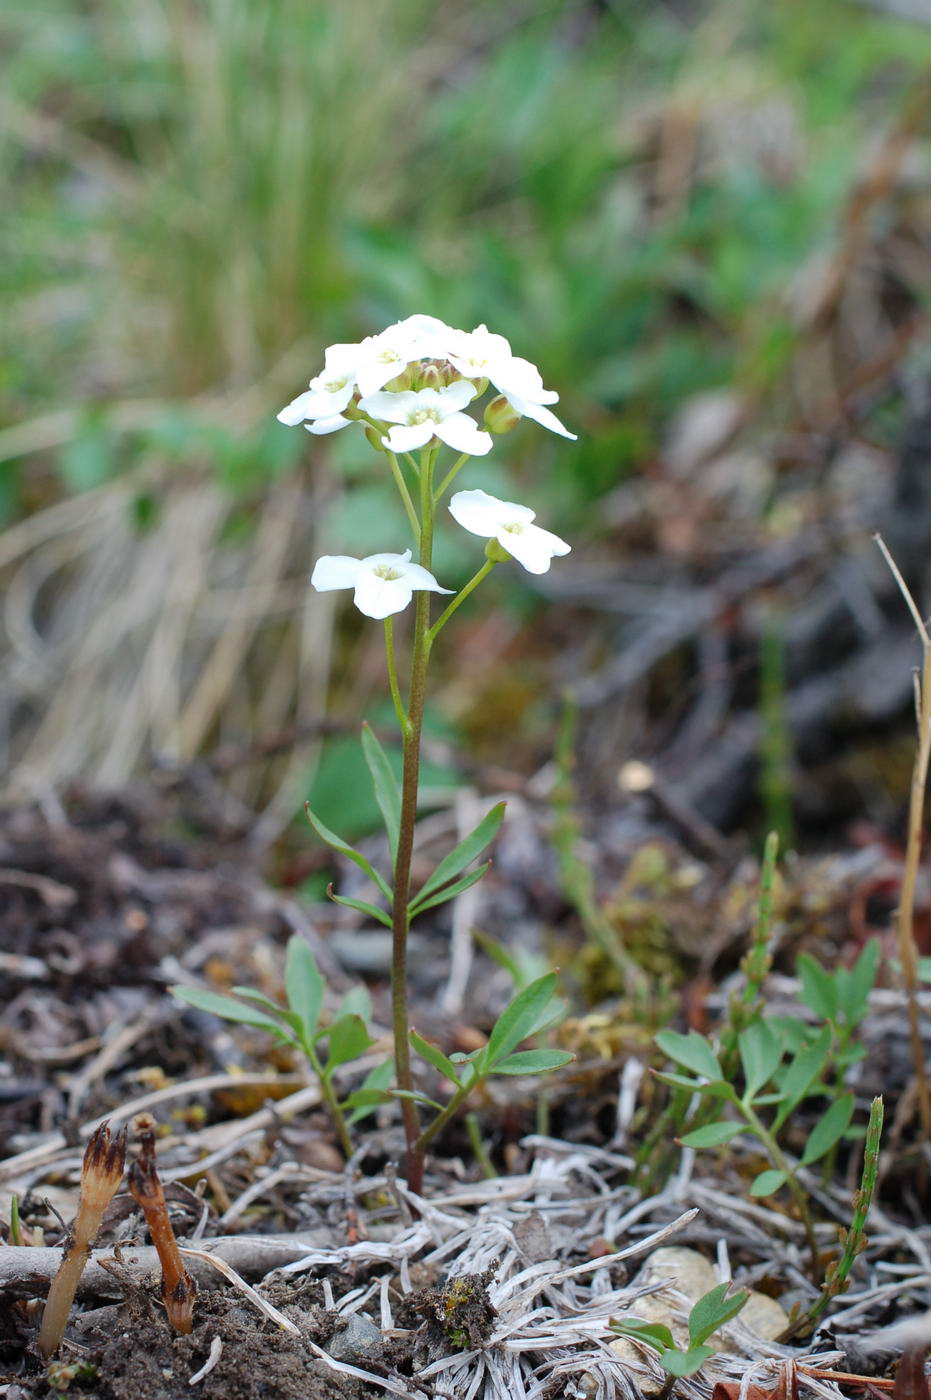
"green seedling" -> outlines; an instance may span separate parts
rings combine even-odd
[[[750,1296],[744,1289],[729,1295],[730,1283],[721,1283],[695,1303],[688,1317],[688,1347],[684,1350],[678,1347],[668,1326],[633,1318],[611,1321],[611,1329],[619,1335],[628,1337],[655,1350],[659,1363],[670,1377],[662,1395],[669,1396],[676,1379],[694,1375],[715,1353],[715,1349],[707,1344],[708,1339],[725,1324],[737,1316]]]

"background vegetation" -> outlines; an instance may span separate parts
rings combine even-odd
[[[15,0],[0,23],[4,62],[2,177],[7,194],[0,246],[6,344],[0,381],[0,562],[8,592],[3,740],[16,791],[82,773],[119,783],[152,754],[184,762],[218,745],[319,718],[329,692],[354,719],[367,697],[339,691],[367,644],[351,625],[334,639],[329,601],[305,602],[305,573],[319,541],[361,552],[384,544],[389,497],[347,435],[321,444],[274,422],[274,411],[307,383],[329,341],[356,338],[416,309],[505,332],[563,394],[561,414],[581,435],[573,446],[526,425],[499,445],[482,479],[531,494],[541,516],[610,559],[626,516],[616,488],[655,472],[696,396],[723,391],[723,422],[761,435],[792,431],[890,344],[919,359],[930,221],[922,93],[931,51],[929,27],[852,0],[700,0],[644,6],[633,0],[479,0],[466,6],[423,0],[161,0],[139,7],[112,0]],[[307,749],[296,759],[237,772],[226,789],[246,809],[266,806],[271,837],[308,781]],[[790,527],[778,460],[743,507],[717,503],[717,519],[733,543]],[[621,543],[649,555],[673,544],[676,509],[653,500],[650,530]],[[873,405],[871,432],[881,447],[895,442],[903,413],[894,393]],[[516,627],[534,600],[511,580],[499,597]],[[448,696],[452,723],[469,708]]]

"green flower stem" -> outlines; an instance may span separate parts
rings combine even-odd
[[[387,670],[391,695],[402,736],[406,735],[409,728],[409,720],[401,699],[398,681],[393,638],[393,620],[389,615],[384,622]]]
[[[775,1167],[786,1174],[786,1184],[795,1202],[805,1233],[812,1260],[812,1281],[816,1283],[820,1276],[820,1254],[807,1196],[790,1164],[775,1139],[749,1104],[738,1099],[738,1108],[762,1143]]]
[[[439,503],[448,488],[462,467],[470,458],[470,454],[464,453],[457,460],[450,469],[435,492],[433,498],[434,506]]]
[[[352,1156],[354,1148],[345,1117],[336,1095],[331,1081],[325,1072],[312,1040],[301,1038],[301,1048],[319,1082],[321,1096],[337,1133],[341,1147],[347,1161]]]
[[[388,458],[392,473],[399,492],[413,532],[415,540],[419,546],[421,529],[411,496],[396,455],[386,450],[385,454]]]
[[[496,561],[488,560],[482,567],[464,586],[429,630],[427,634],[427,645],[429,650],[436,637],[459,606],[490,573],[495,566]]]
[[[430,592],[417,591],[407,724],[403,729],[402,792],[398,843],[395,863],[392,914],[392,1020],[398,1087],[411,1094],[414,1090],[409,1039],[409,1020],[407,982],[407,952],[411,866],[416,820],[422,724],[426,692],[426,675],[430,649],[429,638]],[[434,516],[432,489],[432,473],[435,451],[428,447],[423,450],[420,467],[419,564],[431,570]],[[403,1097],[401,1104],[407,1150],[406,1173],[409,1188],[420,1195],[423,1183],[424,1157],[417,1106],[413,1099]]]

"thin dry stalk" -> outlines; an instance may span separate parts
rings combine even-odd
[[[134,1120],[134,1128],[140,1140],[140,1155],[129,1170],[129,1189],[142,1210],[162,1268],[161,1295],[169,1321],[176,1332],[186,1335],[192,1331],[196,1284],[184,1266],[168,1213],[164,1195],[155,1162],[155,1119],[149,1114],[141,1114]]]
[[[915,622],[922,648],[921,674],[915,678],[918,743],[912,775],[906,852],[897,922],[899,953],[906,990],[912,1058],[915,1076],[921,1132],[926,1142],[931,1142],[931,1101],[920,1026],[918,959],[914,936],[914,903],[920,861],[925,794],[931,747],[931,637],[905,581],[882,538],[877,534],[875,539],[892,573]]]
[[[124,1167],[126,1139],[124,1130],[111,1140],[108,1123],[104,1122],[95,1132],[87,1144],[82,1166],[79,1203],[71,1239],[50,1289],[38,1338],[38,1350],[46,1362],[55,1352],[60,1344],[77,1288],[105,1210],[120,1184]]]

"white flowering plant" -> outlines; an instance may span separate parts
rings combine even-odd
[[[409,1025],[407,943],[412,918],[457,896],[482,878],[489,863],[474,864],[496,836],[504,815],[504,803],[494,806],[471,833],[446,855],[416,892],[411,883],[427,670],[434,643],[458,609],[497,565],[511,560],[539,576],[571,548],[564,540],[535,524],[534,510],[475,489],[454,492],[447,507],[454,522],[486,542],[482,565],[457,593],[442,586],[433,573],[434,535],[439,508],[467,460],[490,453],[495,438],[527,418],[567,439],[575,438],[550,409],[559,395],[545,388],[537,367],[513,352],[507,340],[481,326],[467,333],[428,315],[414,315],[357,344],[337,344],[326,349],[323,370],[278,416],[280,421],[321,436],[359,425],[371,447],[386,460],[410,527],[414,547],[365,556],[326,555],[317,560],[310,579],[315,591],[352,590],[354,604],[365,616],[383,622],[388,682],[403,745],[401,782],[373,729],[363,725],[362,746],[386,832],[392,863],[392,880],[387,880],[363,854],[326,827],[308,806],[308,818],[321,839],[362,869],[385,905],[329,893],[336,902],[352,907],[392,930],[392,1014],[396,1087],[389,1090],[382,1070],[341,1104],[331,1092],[325,1098],[343,1145],[348,1144],[345,1110],[357,1116],[392,1097],[400,1101],[406,1140],[407,1184],[421,1191],[426,1148],[489,1074],[535,1074],[557,1068],[573,1058],[568,1053],[543,1047],[519,1051],[520,1044],[555,1024],[563,1015],[552,972],[522,988],[499,1017],[485,1046],[469,1054],[446,1055]],[[427,1097],[414,1085],[412,1052],[432,1066],[453,1088],[445,1105]],[[415,601],[407,680],[404,695],[396,659],[393,619]],[[326,1035],[315,1023],[310,1029],[290,1026],[298,1045]],[[218,998],[207,1008],[203,991],[179,988],[184,1000],[218,1012]],[[431,607],[433,593],[451,598],[434,620]],[[489,392],[481,425],[473,414],[479,401]],[[226,999],[223,1014],[235,1020],[237,1003]],[[420,1121],[423,1108],[433,1115],[425,1127]],[[360,1032],[357,1043],[364,1049],[371,1041]],[[237,1019],[255,1018],[254,1007]],[[320,1071],[315,1052],[308,1059]]]

